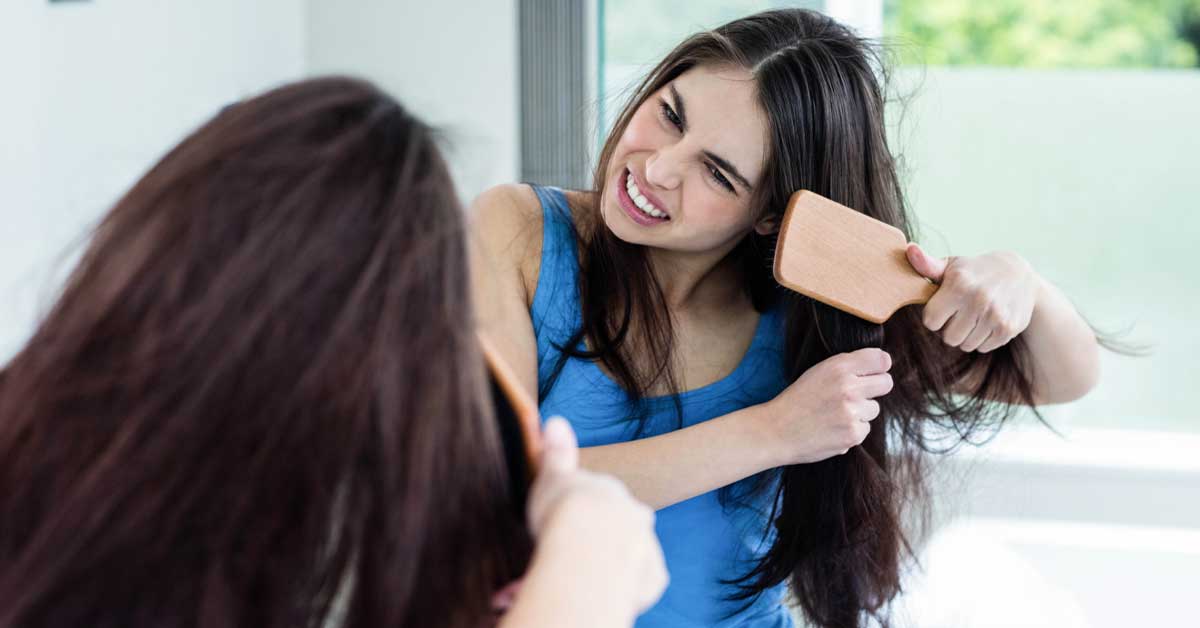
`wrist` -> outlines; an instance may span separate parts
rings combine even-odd
[[[778,411],[776,405],[776,400],[766,402],[748,407],[740,411],[742,421],[751,436],[751,440],[754,444],[753,451],[757,456],[756,461],[760,471],[790,464],[787,458],[786,442],[780,437],[776,428]]]

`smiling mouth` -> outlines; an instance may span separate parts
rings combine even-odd
[[[656,206],[642,194],[636,183],[631,171],[627,167],[624,171],[624,182],[625,191],[634,209],[646,217],[651,219],[662,220],[670,220],[670,216]]]

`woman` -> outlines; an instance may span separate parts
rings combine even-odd
[[[965,440],[1010,415],[1013,403],[1031,406],[1068,401],[1087,393],[1098,377],[1097,337],[1061,294],[1012,252],[936,260],[914,245],[907,252],[913,267],[941,286],[925,308],[906,308],[879,327],[781,289],[770,274],[774,243],[786,200],[799,188],[813,191],[912,233],[885,133],[883,90],[875,77],[881,66],[870,48],[847,29],[817,12],[781,9],[744,18],[684,40],[648,74],[621,113],[600,154],[592,189],[579,191],[511,185],[491,189],[473,203],[482,319],[531,392],[539,392],[542,413],[568,415],[580,437],[582,465],[621,477],[637,497],[660,510],[657,527],[673,582],[659,603],[639,619],[638,626],[790,626],[782,601],[786,581],[810,622],[827,627],[859,626],[871,618],[886,622],[886,605],[898,592],[900,566],[908,546],[902,531],[900,506],[921,495],[921,452],[936,448],[921,429],[930,421],[953,427]]]
[[[510,498],[504,454],[471,318],[463,222],[450,179],[429,130],[374,86],[350,79],[321,79],[290,85],[229,107],[169,151],[108,213],[54,308],[0,377],[0,626],[483,626],[495,622],[494,600],[506,608],[504,626],[577,625],[622,626],[656,598],[665,581],[649,510],[633,501],[615,480],[576,470],[574,437],[562,422],[546,425],[543,468],[529,498],[530,531]],[[512,600],[507,584],[525,572],[524,585]]]

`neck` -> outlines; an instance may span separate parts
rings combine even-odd
[[[696,253],[687,253],[647,247],[648,260],[657,277],[668,307],[674,311],[693,310],[724,309],[731,303],[739,302],[743,296],[743,288],[740,284],[740,274],[727,255],[735,246],[736,242],[718,249]]]
[[[728,254],[735,248],[739,240],[734,240],[711,250],[699,252],[681,252],[652,247],[644,247],[650,265],[658,279],[668,308],[672,311],[726,309],[730,303],[737,303],[744,298],[744,289],[741,283],[741,274],[728,258]],[[593,210],[600,194],[591,191],[583,202],[592,204]],[[590,228],[606,228],[601,221],[590,223]]]

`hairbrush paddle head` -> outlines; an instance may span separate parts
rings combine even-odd
[[[841,310],[880,325],[900,308],[907,305],[927,302],[938,287],[913,269],[906,256],[907,240],[899,229],[809,191],[801,190],[792,195],[782,221],[774,261],[774,274],[777,282],[790,289]]]

